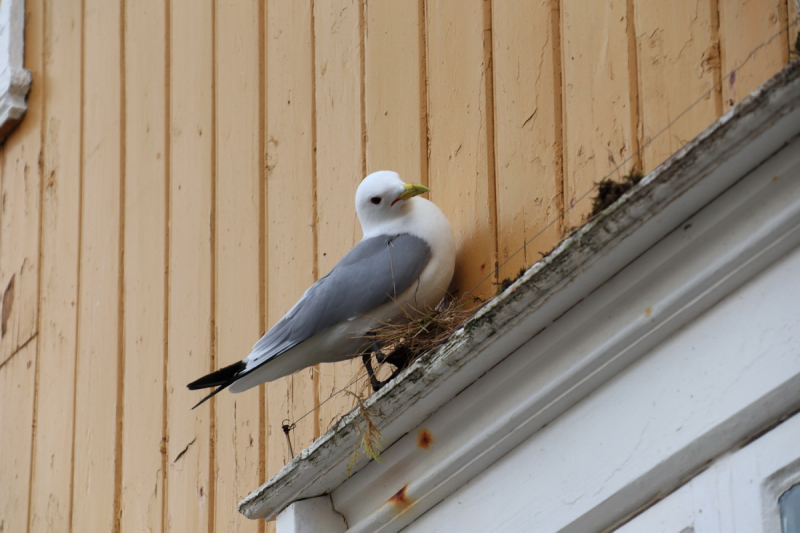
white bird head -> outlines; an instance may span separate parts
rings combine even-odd
[[[407,200],[430,190],[426,187],[416,184],[407,184],[402,181],[397,173],[392,171],[379,171],[369,175],[362,181],[357,190],[355,200],[357,213],[365,234],[371,233],[372,230],[385,226],[403,216],[408,212]]]

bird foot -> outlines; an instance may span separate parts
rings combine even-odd
[[[366,353],[362,355],[362,361],[370,379],[370,383],[374,393],[377,392],[384,386],[400,373],[404,366],[397,366],[390,376],[385,381],[380,381],[375,374],[372,366],[371,357],[371,353]],[[379,360],[382,364],[384,362]]]
[[[368,352],[362,355],[362,361],[367,372],[370,378],[370,382],[374,392],[376,392],[395,377],[413,361],[413,355],[406,346],[400,346],[387,355],[383,353],[377,341],[373,337],[372,344],[372,353],[374,353],[379,364],[389,363],[396,368],[389,377],[384,381],[380,381],[375,374],[372,366],[371,359],[372,354]]]

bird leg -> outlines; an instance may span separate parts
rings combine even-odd
[[[388,363],[396,368],[389,377],[383,381],[378,380],[372,367],[371,360],[371,353],[369,352],[362,354],[362,361],[367,372],[370,378],[370,382],[374,392],[376,392],[400,373],[411,361],[413,356],[405,346],[401,346],[394,350],[388,354],[383,354],[376,340],[372,339],[372,352],[375,353],[377,361],[381,364]]]
[[[369,376],[373,392],[377,392],[386,382],[380,382],[376,376],[372,367],[371,360],[371,352],[366,352],[362,354],[362,361],[365,368]]]

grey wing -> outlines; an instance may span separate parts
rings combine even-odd
[[[247,362],[248,372],[313,336],[338,323],[364,315],[401,294],[418,278],[431,257],[431,249],[423,239],[407,234],[394,235],[382,235],[363,240],[344,256],[331,271],[308,289],[298,303],[255,344]]]

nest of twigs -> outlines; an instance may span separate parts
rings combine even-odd
[[[373,339],[382,347],[381,351],[387,354],[402,346],[410,353],[409,364],[425,353],[448,340],[455,331],[459,328],[476,312],[477,308],[466,308],[463,301],[451,300],[437,309],[429,309],[423,312],[408,315],[409,321],[400,323],[384,323],[369,334],[369,338]]]

